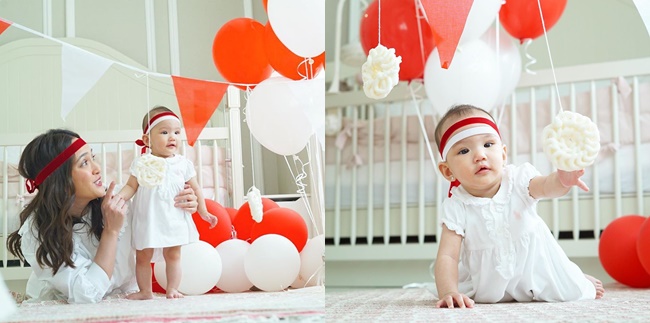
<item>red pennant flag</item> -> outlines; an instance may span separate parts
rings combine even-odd
[[[442,69],[447,69],[451,63],[464,28],[468,16],[474,0],[422,0],[422,5],[425,12],[434,37],[434,42],[438,50]]]
[[[0,19],[0,36],[12,23],[12,22],[5,20],[1,18]]]
[[[172,78],[179,106],[189,145],[193,146],[198,137],[205,126],[216,109],[227,89],[228,84],[211,82],[175,76],[172,76]]]

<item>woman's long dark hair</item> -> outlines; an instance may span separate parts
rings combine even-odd
[[[74,263],[72,259],[73,247],[73,225],[80,220],[69,213],[75,197],[75,189],[72,179],[73,158],[69,158],[40,184],[36,195],[20,214],[20,222],[21,228],[29,216],[33,216],[33,225],[30,229],[35,232],[40,245],[36,251],[36,260],[41,267],[51,267],[54,275],[64,265],[74,268]],[[19,174],[25,178],[34,179],[43,168],[71,144],[74,138],[81,138],[78,134],[68,130],[60,129],[52,129],[34,139],[25,147],[19,162]],[[91,211],[92,215],[90,232],[99,240],[102,230],[101,199],[94,199],[86,206],[82,214]],[[21,237],[17,230],[8,236],[8,250],[16,256],[25,261],[21,248]]]

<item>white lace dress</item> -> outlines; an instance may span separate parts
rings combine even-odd
[[[452,197],[444,201],[442,221],[449,229],[464,237],[459,266],[459,291],[481,303],[491,303],[507,301],[568,301],[595,298],[595,287],[584,275],[578,266],[570,261],[553,236],[545,223],[536,213],[536,200],[529,195],[528,186],[531,179],[540,174],[533,166],[527,163],[517,167],[512,165],[506,166],[500,189],[493,198],[480,198],[472,196],[461,187],[453,188]],[[437,291],[434,285],[430,290],[437,296]]]
[[[183,189],[186,182],[197,174],[191,161],[180,155],[164,158],[166,165],[164,177],[161,184],[150,188],[140,184],[134,197],[132,205],[133,211],[133,245],[136,250],[141,250],[147,248],[160,248],[183,245],[198,241],[199,235],[190,213],[174,206],[174,199]],[[138,161],[134,161],[130,171],[137,179],[140,174],[135,166]]]

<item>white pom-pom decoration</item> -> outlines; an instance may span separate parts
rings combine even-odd
[[[543,147],[544,151],[552,163],[557,169],[565,171],[573,171],[583,169],[593,164],[597,156],[600,149],[600,137],[597,125],[587,117],[577,113],[568,111],[562,111],[554,118],[553,122],[545,127],[542,132]]]
[[[249,190],[247,194],[247,199],[250,209],[253,220],[258,223],[262,222],[263,214],[263,206],[260,191],[253,185]]]
[[[151,154],[146,154],[138,158],[136,162],[135,169],[136,175],[139,185],[149,188],[152,188],[159,185],[163,182],[166,171],[167,164],[164,158],[158,157]]]
[[[380,44],[378,46],[370,50],[366,61],[362,66],[362,75],[364,92],[368,98],[379,99],[385,98],[399,81],[399,73],[401,61],[401,57],[396,57],[394,48],[389,49]]]

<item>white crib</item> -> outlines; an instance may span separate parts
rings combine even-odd
[[[400,83],[385,100],[367,99],[361,90],[328,93],[326,97],[327,118],[337,129],[340,121],[340,131],[327,137],[326,160],[326,249],[328,269],[338,262],[380,261],[384,263],[405,260],[433,260],[437,251],[437,241],[441,228],[437,221],[441,211],[438,207],[446,196],[448,184],[435,170],[426,148],[407,86]],[[569,257],[597,257],[600,232],[615,218],[628,214],[650,215],[650,160],[644,157],[650,150],[650,133],[642,130],[650,127],[650,58],[555,69],[564,110],[576,111],[590,117],[600,128],[602,149],[597,162],[586,170],[585,181],[591,189],[587,194],[575,188],[564,197],[539,202],[538,211]],[[517,89],[508,102],[502,115],[496,115],[504,141],[508,148],[508,163],[531,162],[543,175],[553,170],[542,150],[541,131],[559,110],[551,70],[544,70],[535,75],[523,74]],[[437,150],[433,136],[436,118],[425,99],[417,104],[424,115],[426,129],[436,158]]]
[[[78,132],[91,146],[102,168],[103,180],[106,185],[112,181],[123,184],[128,178],[130,164],[139,149],[133,142],[141,136],[140,123],[149,106],[164,105],[178,112],[173,86],[160,79],[147,79],[141,75],[119,67],[111,68],[68,117],[65,123],[59,116],[61,87],[60,62],[60,45],[46,39],[32,38],[10,42],[0,47],[0,93],[3,119],[0,131],[0,253],[0,271],[5,280],[25,280],[32,271],[6,250],[6,237],[19,227],[19,212],[33,196],[26,192],[23,178],[18,175],[17,166],[20,155],[25,145],[37,135],[50,128],[65,127]],[[231,86],[227,94],[236,100],[223,99],[223,102],[235,102],[229,107],[223,103],[192,148],[184,138],[181,153],[194,162],[197,172],[197,177],[206,198],[212,199],[226,206],[238,208],[244,201],[244,193],[240,121],[239,90]],[[91,40],[75,38],[66,40],[74,45],[102,55],[118,62],[144,70],[146,68],[111,48]]]

